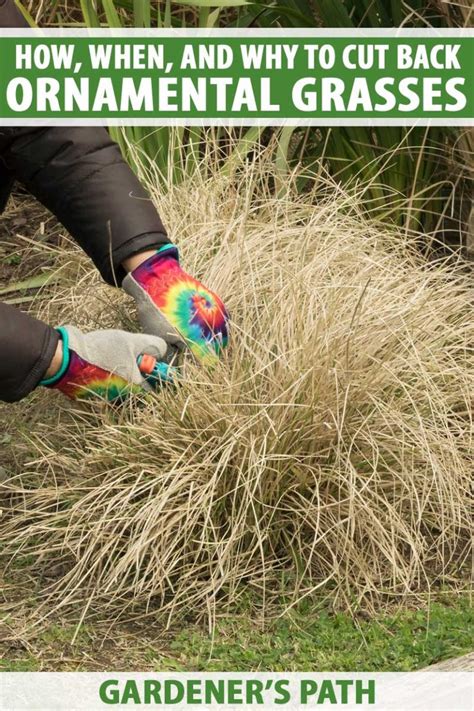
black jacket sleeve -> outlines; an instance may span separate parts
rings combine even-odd
[[[169,242],[163,225],[147,194],[122,157],[118,148],[104,128],[0,128],[0,187],[4,189],[0,197],[7,195],[12,182],[16,179],[54,213],[95,263],[108,283],[119,285],[125,275],[121,265],[123,260],[135,253],[163,245]],[[58,334],[54,329],[10,306],[0,303],[0,400],[12,402],[22,399],[40,382],[49,366],[57,346]],[[12,0],[0,0],[0,27],[27,27],[26,22]]]
[[[6,173],[18,180],[47,207],[54,213],[95,263],[107,283],[120,285],[125,273],[121,265],[122,261],[131,255],[169,242],[165,230],[153,204],[106,131],[100,128],[0,128],[0,160]],[[56,332],[51,328],[8,306],[0,304],[0,400],[11,402],[23,398],[39,383],[50,364],[57,342]]]
[[[169,243],[162,221],[148,195],[122,156],[118,147],[104,128],[53,127],[49,128],[0,128],[0,155],[5,169],[49,209],[53,212],[94,262],[107,282],[119,286],[125,275],[120,263],[132,254]]]
[[[6,304],[0,303],[0,400],[7,402],[14,402],[20,400],[31,392],[43,378],[51,362],[57,346],[59,335],[53,328]]]
[[[54,329],[10,306],[0,303],[0,400],[12,402],[22,399],[38,384],[47,370],[55,352],[59,336]],[[0,0],[0,27],[28,26],[26,22],[11,0]],[[13,177],[0,162],[0,187],[4,188],[2,195],[7,196]],[[0,211],[4,208],[3,201],[0,197]]]
[[[17,8],[12,0],[0,0],[0,27],[29,27],[22,13]]]

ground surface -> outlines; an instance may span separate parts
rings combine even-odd
[[[5,606],[0,605],[0,670],[7,671],[229,671],[309,671],[411,671],[471,653],[474,634],[474,612],[469,595],[438,594],[431,602],[424,598],[413,599],[411,608],[392,609],[371,618],[366,613],[352,618],[346,614],[333,614],[323,601],[304,602],[284,617],[262,620],[254,600],[248,598],[240,613],[217,618],[213,633],[197,621],[183,621],[166,630],[165,621],[153,616],[139,624],[120,623],[112,627],[90,622],[80,628],[56,615],[35,630],[30,627],[38,604],[33,582],[27,583],[21,571],[8,578],[4,591]],[[12,609],[11,601],[16,601],[17,607]]]

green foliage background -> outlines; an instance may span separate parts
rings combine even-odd
[[[469,130],[447,127],[371,127],[240,129],[158,128],[129,127],[111,130],[126,156],[133,161],[126,145],[133,142],[154,163],[163,177],[176,182],[198,169],[203,154],[212,150],[226,171],[260,147],[272,151],[281,178],[278,190],[285,184],[285,176],[296,169],[300,171],[299,187],[304,190],[308,182],[322,170],[327,170],[346,187],[362,189],[367,211],[377,218],[389,219],[409,230],[421,231],[431,236],[424,242],[429,248],[438,240],[459,244],[472,205],[473,137]],[[474,13],[468,4],[446,2],[442,0],[275,0],[269,2],[254,2],[246,0],[104,0],[54,0],[37,10],[38,2],[22,2],[32,21],[50,25],[104,27],[237,27],[241,28],[298,27],[456,27],[471,26]]]

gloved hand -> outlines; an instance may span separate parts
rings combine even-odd
[[[136,300],[139,319],[144,331],[161,337],[167,342],[182,350],[187,345],[201,363],[213,364],[228,341],[228,315],[225,307],[220,298],[196,279],[185,272],[180,266],[178,251],[174,245],[166,245],[126,276],[122,284],[125,291]]]
[[[96,397],[104,399],[110,402],[123,400],[131,394],[153,389],[140,372],[137,361],[140,355],[145,354],[153,356],[160,361],[166,360],[168,355],[168,346],[163,339],[155,336],[128,333],[120,330],[101,330],[84,334],[78,328],[69,325],[58,329],[63,342],[63,360],[61,368],[55,376],[39,384],[57,389],[71,399],[80,400]]]

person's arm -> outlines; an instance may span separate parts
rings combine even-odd
[[[13,0],[0,0],[0,27],[28,27],[29,25],[21,12],[16,6]]]
[[[0,128],[0,156],[7,170],[53,213],[92,259],[108,284],[120,286],[126,272],[121,264],[134,254],[161,247],[169,242],[164,226],[150,198],[122,156],[117,145],[103,127],[84,128],[66,127],[34,128]]]
[[[33,194],[54,213],[93,260],[107,283],[123,287],[137,302],[142,325],[145,331],[164,338],[170,343],[189,346],[199,361],[214,361],[228,341],[228,313],[219,297],[180,267],[177,251],[170,242],[155,207],[131,169],[121,156],[119,149],[103,128],[30,128],[0,129],[0,153],[7,169]]]
[[[118,329],[100,330],[84,333],[74,326],[68,325],[55,329],[8,305],[0,303],[0,401],[13,402],[21,400],[39,385],[58,390],[71,399],[84,400],[95,398],[111,402],[123,401],[132,394],[150,391],[166,382],[173,382],[173,362],[175,353],[162,338],[151,335],[130,333]],[[141,356],[160,364],[158,375],[149,383],[150,371],[141,369]]]
[[[30,393],[39,383],[45,375],[53,362],[58,349],[59,335],[53,328],[9,305],[0,303],[0,400],[7,402],[15,402],[20,400]]]

